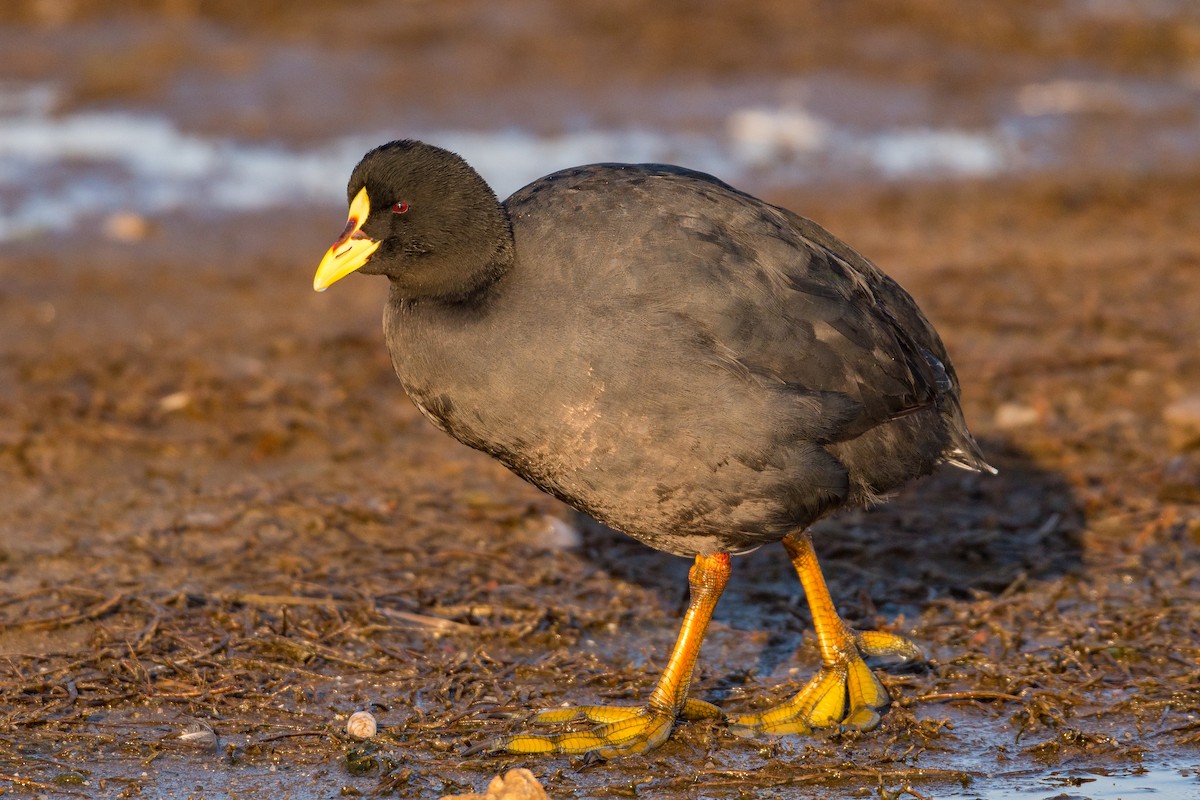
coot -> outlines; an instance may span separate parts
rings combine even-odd
[[[349,221],[316,270],[318,292],[354,271],[387,276],[391,287],[383,316],[387,345],[404,390],[429,420],[455,438],[496,458],[525,480],[651,547],[695,559],[690,572],[691,601],[669,661],[645,706],[554,709],[534,717],[536,723],[591,722],[583,730],[509,735],[486,744],[495,750],[612,755],[646,751],[665,741],[677,720],[722,716],[716,707],[687,695],[705,629],[730,573],[730,554],[781,541],[802,582],[814,619],[823,665],[798,695],[772,709],[730,720],[734,732],[745,735],[789,733],[828,727],[871,729],[890,699],[863,656],[920,657],[919,648],[895,634],[851,631],[837,615],[806,532],[810,524],[842,507],[866,505],[943,462],[991,472],[963,421],[956,375],[938,334],[908,294],[876,266],[816,224],[697,171],[659,164],[599,164],[566,169],[533,182],[502,202],[463,158],[436,146],[404,139],[367,152],[348,180]]]

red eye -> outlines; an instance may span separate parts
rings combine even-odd
[[[398,202],[392,206],[392,210],[394,213],[401,214],[406,213],[409,209],[409,204],[406,202]]]

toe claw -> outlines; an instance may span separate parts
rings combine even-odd
[[[724,719],[726,714],[718,707],[710,703],[692,698],[688,698],[685,702],[683,708],[680,712],[679,717],[687,721],[696,721],[708,719]]]
[[[503,749],[504,737],[486,739],[469,746],[462,751],[462,757],[468,757],[484,753],[489,753],[496,752]]]
[[[854,644],[863,657],[885,658],[883,657],[897,658],[904,663],[925,659],[922,651],[916,644],[905,638],[894,634],[878,631],[852,632]]]
[[[538,713],[531,722],[538,724],[554,724],[585,721],[595,724],[591,729],[558,733],[516,734],[469,748],[468,755],[484,751],[500,751],[517,754],[534,754],[583,755],[587,757],[605,759],[623,755],[645,752],[656,747],[668,738],[674,726],[675,714],[649,707],[624,707],[585,706],[572,708],[551,709]],[[720,715],[715,706],[699,701],[688,701],[681,712],[704,718]]]
[[[864,707],[857,707],[839,725],[839,732],[857,731],[862,732],[867,732],[875,729],[881,722],[880,714],[872,708]]]

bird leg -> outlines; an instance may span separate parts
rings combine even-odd
[[[677,719],[723,718],[722,712],[711,704],[687,697],[699,651],[714,609],[730,575],[730,557],[726,552],[709,556],[698,555],[689,573],[690,602],[669,661],[645,707],[587,706],[542,711],[532,719],[533,724],[550,724],[581,721],[595,723],[589,730],[548,734],[518,734],[495,740],[487,749],[512,753],[592,754],[603,758],[649,751],[667,739]]]
[[[809,733],[818,728],[867,731],[876,727],[880,720],[879,712],[889,704],[890,698],[885,688],[864,661],[864,657],[899,657],[906,661],[923,658],[920,648],[903,637],[877,631],[857,632],[847,627],[837,613],[815,555],[810,536],[806,533],[784,537],[783,543],[798,574],[810,607],[822,662],[820,670],[798,694],[781,704],[761,712],[742,716],[731,722],[730,730],[741,737],[768,734]]]

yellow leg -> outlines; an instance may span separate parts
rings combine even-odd
[[[669,661],[645,707],[587,706],[543,711],[531,720],[537,725],[581,721],[596,723],[590,730],[547,734],[518,734],[492,741],[485,749],[515,753],[594,754],[604,758],[648,751],[667,739],[677,719],[721,718],[723,714],[713,705],[687,697],[701,645],[715,606],[728,580],[730,572],[730,557],[726,552],[710,556],[698,556],[689,573],[690,602]]]
[[[892,656],[910,660],[924,657],[918,647],[903,637],[877,631],[857,632],[848,628],[837,613],[815,555],[810,536],[805,534],[787,536],[783,541],[802,584],[811,610],[822,662],[821,669],[798,694],[784,703],[759,713],[742,716],[731,722],[731,731],[742,736],[769,734],[808,733],[815,728],[837,728],[841,730],[871,730],[880,723],[879,712],[891,702],[887,691],[864,661],[864,657]]]

